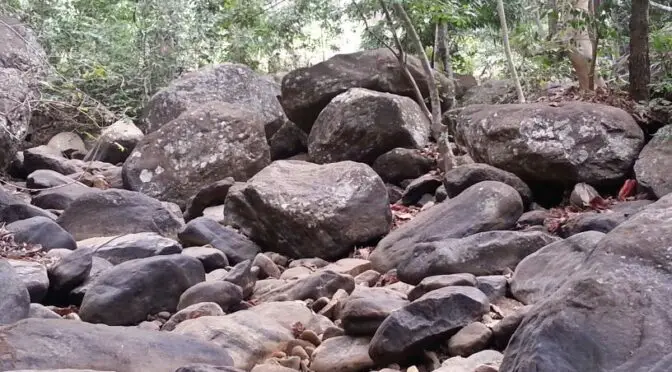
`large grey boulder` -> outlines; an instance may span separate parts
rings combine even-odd
[[[672,315],[669,304],[672,300],[672,282],[670,252],[672,241],[672,195],[668,195],[643,210],[604,236],[558,289],[535,304],[526,315],[508,345],[500,370],[504,372],[552,371],[607,371],[624,372],[665,371],[669,369],[669,356],[672,349],[672,325],[668,320]]]
[[[450,239],[416,245],[411,256],[398,266],[398,277],[406,283],[417,284],[427,277],[438,275],[466,273],[477,275],[491,275],[503,273],[508,269],[513,270],[521,260],[549,244],[560,239],[544,232],[536,231],[490,231],[476,234],[460,239]]]
[[[141,128],[146,134],[153,132],[169,122],[175,119],[185,112],[193,109],[202,104],[213,101],[223,103],[237,104],[258,114],[269,138],[277,131],[287,119],[277,98],[276,90],[271,83],[261,77],[248,67],[240,64],[225,63],[205,67],[197,71],[191,72],[183,75],[155,94],[150,100],[144,110]]]
[[[532,304],[544,299],[551,295],[567,281],[582,265],[605,235],[604,233],[592,231],[577,234],[563,240],[550,244],[527,257],[516,268],[510,286],[513,297],[525,304]]]
[[[424,243],[428,243],[451,239],[461,238],[481,232],[493,230],[505,230],[514,226],[517,220],[523,212],[523,204],[519,193],[509,185],[494,181],[484,181],[470,187],[454,198],[443,202],[419,214],[412,220],[393,231],[380,241],[369,258],[377,271],[386,272],[396,267],[411,256],[415,247]]]
[[[138,259],[125,262],[103,272],[92,284],[84,296],[79,314],[82,320],[92,323],[102,323],[110,325],[133,325],[146,319],[148,315],[164,311],[175,312],[181,294],[190,287],[205,280],[205,272],[201,263],[197,259],[179,254]]]
[[[391,215],[386,187],[379,176],[367,165],[349,161],[320,165],[300,161],[286,160],[274,162],[244,184],[233,186],[226,195],[225,222],[238,228],[264,249],[297,258],[309,257],[338,258],[347,254],[354,245],[363,243],[386,234],[391,226]]]
[[[131,260],[162,255],[178,254],[182,252],[182,246],[176,241],[153,232],[147,232],[143,233],[128,234],[109,237],[90,238],[77,242],[78,249],[90,249],[94,251],[93,255],[104,259],[115,265]]]
[[[179,335],[142,330],[134,327],[111,327],[103,325],[94,325],[85,322],[61,319],[38,319],[34,318],[20,321],[0,328],[0,337],[6,350],[10,351],[9,358],[0,358],[0,370],[35,370],[46,371],[66,369],[126,372],[144,371],[149,372],[161,372],[172,371],[184,365],[192,363],[202,363],[218,365],[232,365],[232,358],[226,351],[210,343]]]
[[[672,192],[672,174],[668,171],[672,165],[672,125],[668,125],[659,129],[651,140],[642,150],[634,166],[635,173],[638,183],[656,197],[660,198]]]
[[[244,106],[213,101],[187,110],[177,118],[144,137],[124,163],[122,175],[125,187],[165,201],[170,201],[184,207],[187,200],[203,187],[227,177],[232,177],[238,181],[245,181],[270,163],[270,150],[265,137],[262,117]]]
[[[87,194],[75,200],[59,217],[57,222],[77,240],[82,240],[95,237],[119,235],[144,232],[154,232],[167,237],[175,237],[183,227],[183,222],[180,217],[157,200],[138,192],[123,190],[109,189],[100,192]]]
[[[313,124],[321,111],[335,97],[351,88],[364,88],[376,91],[406,96],[414,98],[414,91],[412,86],[402,73],[397,59],[389,49],[380,48],[347,54],[338,54],[325,61],[309,67],[294,70],[283,77],[281,102],[284,109],[290,119],[306,132],[310,132]],[[424,98],[429,97],[427,79],[419,59],[409,55],[407,62],[407,67],[417,83]],[[449,98],[454,94],[450,90],[450,84],[446,77],[436,72],[433,77],[437,80],[444,103],[449,103]]]
[[[600,104],[577,102],[566,102],[556,105],[545,103],[494,105],[475,105],[464,108],[458,118],[456,126],[456,141],[467,149],[470,156],[477,162],[483,162],[515,174],[526,181],[569,183],[585,182],[595,186],[617,182],[627,175],[644,143],[644,134],[631,115],[621,109]]]
[[[308,138],[308,155],[312,162],[319,163],[329,163],[348,160],[371,164],[381,155],[397,147],[418,149],[425,146],[429,139],[430,123],[416,102],[410,98],[387,93],[382,93],[360,88],[353,88],[335,97],[322,111],[313,125]]]

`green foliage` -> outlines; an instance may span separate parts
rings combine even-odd
[[[49,83],[51,99],[72,102],[83,92],[118,114],[138,118],[141,109],[151,95],[182,73],[211,63],[232,62],[245,64],[255,69],[273,72],[305,65],[307,60],[295,50],[310,51],[319,46],[321,41],[306,33],[305,26],[317,21],[322,27],[325,39],[339,32],[339,13],[333,3],[317,0],[8,0],[0,10],[14,14],[29,24],[36,32],[49,57],[49,61],[59,75]]]

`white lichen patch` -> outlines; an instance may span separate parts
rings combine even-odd
[[[141,182],[146,183],[151,182],[151,181],[153,178],[153,172],[147,169],[143,169],[140,173],[139,178]]]

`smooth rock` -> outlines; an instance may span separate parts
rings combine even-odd
[[[439,275],[426,277],[419,282],[408,295],[408,299],[412,302],[427,293],[440,288],[452,286],[476,286],[476,277],[472,274],[466,273],[457,274]]]
[[[115,265],[131,260],[135,259],[151,257],[161,255],[178,254],[182,252],[182,246],[176,241],[152,232],[146,232],[107,237],[91,238],[79,241],[77,244],[80,249],[85,248],[95,250],[94,256],[103,258],[111,263]]]
[[[409,302],[404,295],[396,291],[384,288],[371,288],[356,286],[353,292],[343,301],[342,306],[339,312],[339,318],[346,334],[353,336],[373,336],[380,325],[393,311],[400,309],[409,304]]]
[[[450,355],[457,356],[457,355],[465,357],[469,356],[484,349],[488,344],[492,336],[493,331],[481,322],[474,322],[464,327],[449,339],[448,344],[448,351]]]
[[[6,261],[11,264],[19,278],[25,285],[30,295],[30,299],[31,303],[39,303],[46,295],[49,288],[49,279],[46,266],[41,263],[33,261],[23,260],[9,259]]]
[[[415,179],[427,173],[437,166],[435,160],[424,154],[419,149],[399,148],[395,148],[381,155],[373,162],[372,167],[381,177],[386,182],[396,184],[404,180],[411,179]]]
[[[173,371],[181,366],[193,363],[204,363],[218,365],[232,365],[232,360],[226,351],[212,344],[189,337],[143,330],[131,327],[112,327],[90,324],[85,322],[59,319],[28,319],[0,328],[0,336],[8,349],[12,351],[12,357],[0,359],[0,370],[32,369],[43,370],[58,368],[90,369],[103,371],[132,372],[138,371],[155,372]],[[124,353],[119,353],[119,345],[124,345]]]
[[[201,302],[186,307],[172,315],[169,319],[161,328],[162,331],[173,331],[177,325],[186,320],[193,319],[204,316],[222,316],[226,314],[217,303],[211,302]]]
[[[165,207],[157,200],[136,192],[124,190],[110,189],[96,193],[87,194],[76,200],[61,214],[57,222],[77,240],[82,240],[94,237],[107,236],[145,232],[154,232],[167,237],[175,237],[178,231],[182,229],[183,223],[179,217]]]
[[[214,270],[227,267],[229,264],[228,260],[225,254],[221,251],[215,248],[205,247],[190,247],[182,250],[182,254],[198,259],[203,265],[205,269],[206,273],[210,272]]]
[[[500,274],[509,269],[514,269],[522,259],[551,243],[558,241],[557,237],[544,232],[532,231],[490,231],[475,234],[461,239],[450,239],[429,243],[417,244],[411,256],[399,265],[398,276],[402,281],[412,284],[418,283],[424,278],[430,276],[461,273],[470,273],[476,275],[489,275]]]
[[[200,246],[209,245],[223,252],[226,256],[230,264],[236,264],[249,259],[253,259],[261,251],[260,247],[245,236],[230,227],[224,226],[209,218],[205,217],[199,217],[190,221],[179,234],[179,239],[183,246]]]
[[[177,307],[180,295],[186,290],[196,284],[205,280],[205,274],[202,264],[196,259],[179,254],[174,255],[158,256],[128,261],[114,267],[101,274],[85,294],[79,313],[83,321],[94,323],[102,323],[110,325],[131,325],[146,319],[148,314],[155,314],[162,311],[174,312]]]
[[[523,201],[524,206],[527,207],[532,201],[532,192],[528,185],[513,173],[500,169],[484,163],[475,163],[471,164],[467,164],[456,167],[446,172],[443,179],[443,184],[447,193],[448,197],[453,198],[471,186],[483,181],[495,181],[502,182],[516,189],[519,193]]]
[[[219,180],[200,189],[187,201],[184,216],[184,220],[189,221],[203,215],[205,209],[212,206],[220,204],[224,204],[225,199],[229,189],[235,182],[234,177],[226,177],[226,178]]]
[[[200,303],[212,302],[218,304],[224,312],[228,312],[239,304],[243,298],[243,293],[240,287],[232,283],[225,281],[215,281],[211,282],[202,282],[195,285],[186,290],[180,297],[177,307],[178,311],[183,310],[192,305]]]
[[[49,218],[41,216],[31,217],[32,218],[17,221],[6,225],[6,229],[13,233],[15,241],[22,243],[35,244],[39,244],[46,251],[57,248],[74,249],[78,247],[72,235],[65,230],[53,220]]]
[[[331,298],[337,290],[342,289],[349,293],[353,291],[355,287],[353,276],[340,274],[330,271],[318,271],[306,277],[301,278],[271,289],[265,292],[255,291],[253,298],[262,302],[281,301],[287,301],[311,299],[316,299],[322,297],[327,297]]]
[[[380,272],[386,272],[408,259],[417,245],[450,239],[460,238],[484,231],[506,229],[513,227],[523,211],[522,201],[517,191],[506,184],[494,181],[485,181],[472,186],[456,197],[420,213],[412,220],[393,231],[380,241],[369,257],[374,269]]]
[[[376,332],[371,342],[369,352],[372,359],[378,364],[385,364],[404,361],[409,357],[413,356],[432,344],[436,340],[460,329],[488,312],[490,305],[486,296],[476,288],[465,286],[453,286],[438,289],[428,293],[406,306],[393,312],[385,319]]]
[[[19,275],[12,265],[4,259],[0,259],[0,281],[3,285],[0,285],[0,298],[3,298],[0,302],[0,325],[9,324],[28,317],[30,305],[30,295],[24,283]]]
[[[672,192],[672,178],[667,170],[672,166],[672,150],[670,147],[672,136],[672,125],[668,125],[659,129],[650,141],[644,147],[640,153],[634,166],[634,170],[636,178],[640,186],[651,193],[655,197],[660,198]]]
[[[328,339],[315,349],[310,366],[310,369],[316,372],[357,372],[370,369],[375,365],[369,356],[368,351],[370,338],[355,338],[348,336],[341,336]]]

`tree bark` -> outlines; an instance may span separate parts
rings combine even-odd
[[[649,48],[648,36],[649,36],[649,0],[632,0],[632,9],[629,28],[630,28],[630,45],[629,72],[630,94],[636,101],[648,100],[649,96],[650,71]]]
[[[501,32],[506,56],[511,72],[512,77],[514,81],[518,97],[519,103],[525,103],[525,98],[522,89],[521,85],[520,80],[517,73],[510,48],[508,30],[504,9],[503,0],[497,0],[497,10],[499,14],[500,21],[501,27]]]
[[[441,122],[441,111],[440,98],[433,71],[423,47],[419,36],[413,25],[411,20],[399,1],[394,1],[392,4],[393,9],[400,19],[417,52],[422,64],[426,76],[429,92],[432,116],[431,121],[431,132],[434,139],[438,140],[443,130],[443,126]]]

